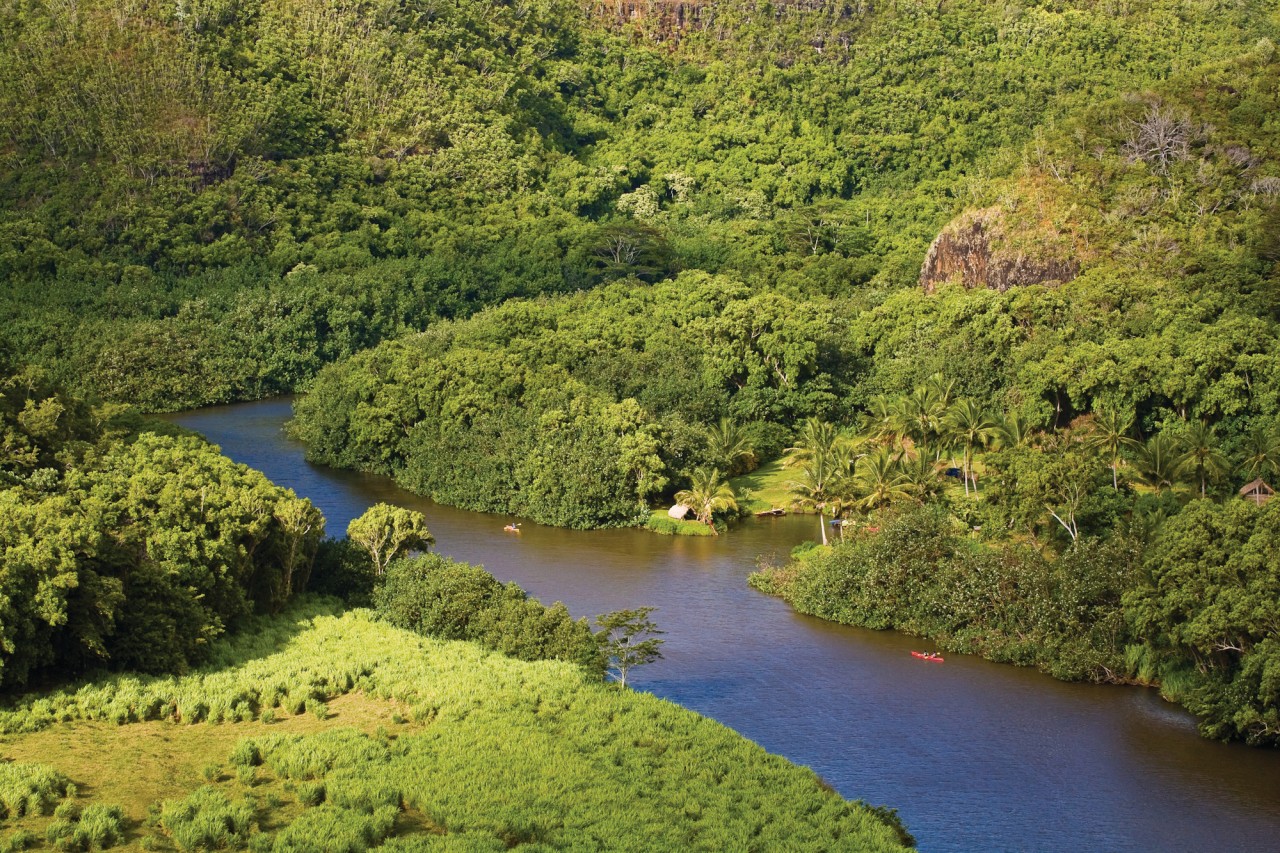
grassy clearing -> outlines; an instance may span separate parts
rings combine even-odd
[[[659,509],[653,511],[645,524],[646,529],[665,535],[708,536],[714,535],[712,530],[706,525],[696,520],[680,519],[671,518],[665,509]]]
[[[796,511],[788,483],[794,478],[793,472],[783,466],[781,460],[774,460],[762,465],[753,472],[733,478],[730,483],[740,495],[744,494],[748,496],[746,502],[739,501],[744,508],[753,513],[776,508],[783,508],[789,511]]]
[[[21,832],[20,842],[43,841],[59,820],[63,848],[126,844],[150,849],[363,850],[389,842],[391,849],[497,850],[528,843],[551,849],[669,850],[674,849],[900,849],[900,835],[876,814],[829,791],[813,773],[766,752],[722,726],[647,695],[615,689],[562,662],[520,663],[468,644],[434,641],[374,621],[366,611],[336,614],[314,602],[218,648],[219,667],[170,678],[115,677],[24,701],[0,715],[3,756],[25,762],[38,757],[53,797],[35,815],[0,822],[0,839]],[[64,815],[46,813],[58,799]]]

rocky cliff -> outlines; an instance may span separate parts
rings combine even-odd
[[[998,207],[964,213],[945,227],[931,245],[921,270],[919,281],[926,292],[933,292],[940,283],[955,281],[967,288],[984,287],[1004,291],[1015,286],[1046,283],[1060,284],[1074,279],[1079,271],[1079,262],[1072,254],[1048,243],[1038,245],[1024,237],[1014,242],[1008,235],[1003,214]]]

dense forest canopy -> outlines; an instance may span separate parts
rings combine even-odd
[[[6,0],[0,28],[0,272],[5,278],[0,347],[48,367],[66,384],[154,409],[255,397],[303,387],[321,366],[383,340],[509,297],[576,290],[628,275],[651,281],[688,268],[856,300],[859,309],[913,284],[929,240],[959,211],[1001,204],[1027,243],[1039,243],[1045,223],[1097,260],[1125,247],[1125,271],[1156,265],[1174,243],[1200,267],[1253,278],[1236,287],[1257,290],[1278,175],[1274,158],[1274,9],[1257,2],[898,3],[705,4],[676,36],[651,17],[619,24],[610,8],[581,9],[576,3],[310,2],[263,0],[49,4]],[[1128,124],[1157,102],[1173,120],[1192,124],[1187,151],[1154,168],[1126,146]]]

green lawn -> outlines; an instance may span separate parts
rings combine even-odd
[[[793,501],[788,484],[794,477],[794,473],[789,469],[783,467],[781,460],[774,460],[761,466],[753,472],[732,479],[730,483],[740,495],[748,495],[747,500],[740,503],[744,508],[753,513],[778,508],[794,511]]]

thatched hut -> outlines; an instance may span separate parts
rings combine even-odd
[[[1274,494],[1274,490],[1264,481],[1260,477],[1242,487],[1239,492],[1242,498],[1249,500],[1260,506],[1268,501]]]
[[[682,520],[691,512],[691,508],[682,504],[674,504],[668,511],[668,517],[678,520]]]

